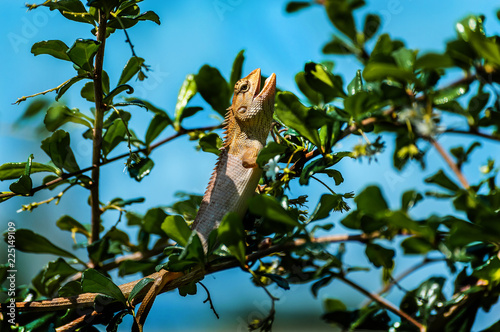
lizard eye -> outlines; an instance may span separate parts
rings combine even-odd
[[[246,81],[244,82],[240,85],[238,93],[239,92],[245,92],[249,90],[250,86],[250,84]]]

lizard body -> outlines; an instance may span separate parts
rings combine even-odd
[[[215,168],[201,203],[199,211],[191,228],[197,231],[206,250],[206,241],[209,234],[213,229],[217,228],[224,215],[228,212],[236,212],[242,216],[247,208],[246,201],[254,193],[262,172],[256,162],[257,155],[265,144],[270,128],[273,116],[276,77],[273,73],[268,79],[260,92],[261,70],[257,69],[236,83],[232,103],[226,114],[225,125],[225,140]],[[30,311],[52,311],[78,307],[91,307],[98,293],[85,293],[71,297],[61,297],[48,300],[24,302],[16,302],[16,310],[21,312]],[[145,287],[135,299],[138,304],[142,299],[146,309],[146,316],[156,295],[165,290],[165,283],[181,285],[189,282],[182,273],[174,273],[163,270],[144,277],[155,279],[153,285]],[[119,285],[119,287],[126,299],[139,280]],[[2,303],[0,312],[9,312],[8,303]]]
[[[267,80],[261,92],[260,85],[261,78],[260,69],[256,69],[246,77],[237,82],[234,89],[234,95],[231,107],[227,111],[225,125],[225,140],[215,168],[200,206],[199,211],[192,226],[198,233],[206,250],[206,243],[209,233],[218,226],[221,220],[227,212],[236,212],[242,217],[246,210],[248,198],[254,194],[262,172],[256,162],[257,155],[265,144],[270,129],[274,107],[274,100],[276,80],[274,73]]]

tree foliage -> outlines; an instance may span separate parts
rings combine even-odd
[[[92,221],[63,216],[54,223],[73,237],[84,237],[88,260],[83,261],[44,237],[28,229],[18,229],[15,234],[16,249],[31,253],[48,253],[58,256],[33,277],[31,286],[17,286],[16,301],[72,296],[87,292],[100,293],[94,309],[109,319],[86,322],[86,328],[106,320],[107,330],[116,330],[124,315],[134,314],[134,299],[154,280],[142,279],[126,299],[107,273],[116,268],[120,276],[140,273],[147,275],[160,269],[198,274],[177,288],[182,296],[196,293],[200,275],[238,266],[247,271],[258,288],[273,284],[288,290],[291,284],[309,283],[313,297],[334,280],[340,280],[368,297],[369,303],[353,310],[336,298],[325,299],[323,320],[346,329],[409,331],[470,331],[479,309],[488,311],[500,296],[499,260],[500,218],[500,191],[497,185],[498,167],[493,159],[484,160],[479,182],[469,183],[462,170],[480,144],[475,138],[500,142],[500,101],[497,89],[500,82],[500,38],[484,31],[484,16],[469,16],[456,23],[457,34],[442,53],[422,53],[380,31],[381,17],[369,13],[358,23],[354,12],[364,5],[362,0],[291,1],[285,9],[291,13],[313,6],[322,6],[336,32],[323,48],[325,54],[354,57],[360,62],[360,71],[346,81],[334,71],[332,63],[307,62],[294,79],[302,95],[283,90],[277,92],[272,138],[258,156],[258,162],[265,170],[257,195],[249,201],[249,211],[243,221],[229,213],[209,239],[209,250],[206,254],[196,233],[189,228],[199,206],[202,196],[183,194],[167,208],[152,208],[143,215],[133,212],[132,205],[144,202],[143,198],[128,199],[116,198],[104,204],[99,199],[99,169],[124,158],[129,176],[139,182],[154,170],[153,150],[179,136],[188,135],[203,151],[217,154],[222,142],[216,130],[221,126],[188,129],[190,117],[200,111],[224,114],[231,97],[232,86],[242,75],[243,51],[236,56],[228,82],[217,68],[204,64],[197,73],[189,74],[180,88],[174,114],[133,96],[132,78],[147,79],[148,66],[145,59],[137,56],[127,34],[132,53],[114,87],[103,66],[106,39],[143,21],[161,22],[153,11],[141,12],[138,0],[91,0],[85,5],[79,0],[46,1],[29,9],[57,11],[69,20],[88,25],[92,34],[75,40],[71,47],[59,40],[37,41],[30,51],[35,55],[49,55],[62,61],[61,66],[73,65],[75,75],[42,95],[53,92],[58,103],[50,105],[35,98],[25,112],[26,117],[44,113],[43,124],[52,134],[41,141],[41,148],[52,160],[46,164],[34,162],[32,154],[23,162],[11,162],[0,166],[0,180],[11,181],[0,195],[0,202],[20,196],[35,196],[38,191],[63,187],[62,192],[49,200],[23,205],[22,210],[31,210],[44,203],[59,199],[76,185],[89,190]],[[379,186],[368,186],[359,192],[340,193],[331,189],[345,181],[337,166],[349,158],[370,160],[385,157],[381,152],[391,140],[393,166],[401,172],[410,162],[425,167],[428,151],[435,150],[449,168],[436,170],[420,187],[403,193],[399,207],[390,207]],[[445,261],[449,271],[446,277],[431,275],[415,289],[406,290],[400,304],[393,304],[382,298],[400,281],[393,273],[396,259],[419,256],[423,261],[407,273],[437,261]],[[43,331],[73,322],[82,313],[69,309],[65,315],[34,312],[21,313],[16,331]],[[307,187],[313,180],[323,184],[326,192],[309,212],[303,209],[306,197],[294,197],[288,189],[292,181]],[[454,211],[445,215],[433,210],[422,218],[414,218],[412,208],[422,200],[438,199],[449,202]],[[380,269],[384,288],[379,294],[350,280],[368,269]],[[153,115],[145,134],[137,134],[130,126],[131,108],[147,108]],[[343,258],[350,241],[361,242],[370,266],[352,266]],[[77,89],[82,82],[81,97],[94,103],[92,110],[79,110],[59,101],[69,89]],[[93,140],[93,159],[79,166],[70,145],[71,140]],[[470,144],[445,150],[438,141],[442,135],[459,135],[470,139]],[[336,226],[332,214],[351,232],[345,236],[314,236],[317,231],[327,231]],[[274,319],[274,297],[269,296],[273,305],[268,317],[250,324],[250,329],[270,330]],[[117,224],[107,229],[100,224],[102,214],[112,210],[121,212]],[[344,151],[338,149],[339,143],[353,135],[359,135],[364,142]],[[463,75],[451,84],[446,75],[452,70]],[[453,127],[445,120],[451,115],[460,120],[461,127]],[[0,265],[0,281],[5,281],[9,264]],[[33,183],[31,174],[46,173],[42,183]],[[111,158],[123,141],[129,151]],[[455,286],[450,295],[443,292],[443,284],[448,281]],[[70,133],[63,129],[69,121],[81,129]],[[158,140],[168,127],[175,129],[175,135]],[[207,105],[192,105],[193,97],[199,94]],[[138,229],[137,239],[131,239],[126,230]],[[37,95],[19,98],[19,103]],[[486,331],[495,331],[499,321]],[[13,240],[6,231],[5,242]],[[331,242],[342,243],[332,249]]]

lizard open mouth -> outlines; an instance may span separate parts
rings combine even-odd
[[[254,99],[259,97],[263,98],[265,96],[274,95],[276,87],[276,76],[273,72],[265,81],[264,86],[261,91],[260,88],[261,83],[260,76],[260,69],[258,70],[259,78],[255,92],[255,94]]]

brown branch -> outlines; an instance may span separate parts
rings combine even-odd
[[[247,263],[252,262],[275,253],[292,250],[308,243],[309,241],[315,243],[330,243],[354,241],[364,242],[379,236],[378,232],[370,234],[345,235],[333,235],[310,239],[297,239],[293,241],[277,245],[272,246],[266,249],[255,252],[246,257]],[[159,292],[159,294],[169,291],[188,284],[196,280],[201,280],[206,275],[232,268],[239,267],[240,263],[234,259],[230,258],[204,267],[196,268],[189,273],[183,275],[178,278],[167,283]],[[64,304],[55,307],[43,306],[36,306],[37,301],[33,302],[25,302],[16,304],[18,311],[53,311],[76,307],[83,308],[93,306],[93,296],[84,296],[87,294],[81,294],[80,298],[88,298],[88,300],[78,302],[75,298],[65,298]],[[102,315],[94,311],[56,329],[56,331],[72,331],[84,325],[95,324],[94,320],[98,320]],[[152,285],[143,288],[143,290],[133,299],[131,304],[134,306],[142,302]],[[119,286],[126,298],[132,289],[141,279]],[[158,278],[159,274],[158,272],[146,277],[154,278]],[[7,309],[6,305],[0,304],[2,311]]]
[[[208,131],[217,129],[221,128],[221,125],[214,125],[216,126],[211,126],[189,129],[182,129],[176,133],[148,147],[143,148],[133,151],[133,153],[144,153],[148,154],[155,149],[172,140],[179,137],[192,132],[197,131]],[[62,174],[61,176],[55,179],[37,187],[33,188],[28,196],[33,196],[33,194],[39,191],[47,188],[51,186],[59,183],[69,178],[80,175],[92,170],[97,167],[94,165],[75,172]],[[127,152],[112,158],[104,160],[99,164],[102,166],[127,157],[131,154]],[[0,200],[16,196],[26,196],[12,192],[8,192],[6,193],[0,194]]]
[[[382,295],[390,291],[394,285],[398,284],[399,282],[417,270],[430,264],[445,261],[445,259],[443,258],[428,258],[426,257],[423,261],[411,267],[404,271],[399,275],[395,278],[394,278],[389,282],[381,289],[379,290],[378,295]],[[365,307],[369,305],[372,301],[368,301],[362,306]]]
[[[500,141],[500,137],[494,136],[480,132],[476,131],[466,130],[452,129],[448,129],[444,131],[444,133],[457,134],[462,134],[476,136],[487,139],[496,141]]]
[[[95,117],[93,135],[93,144],[92,163],[93,167],[91,174],[92,183],[90,188],[91,196],[90,202],[91,206],[91,237],[88,239],[90,244],[99,240],[100,220],[101,212],[99,198],[99,182],[100,174],[101,154],[104,114],[106,107],[103,102],[102,77],[103,65],[106,37],[106,31],[107,15],[105,11],[98,9],[99,21],[99,25],[97,31],[97,41],[100,42],[100,46],[95,57],[94,74],[93,80],[94,84],[95,112]]]
[[[437,141],[432,138],[428,138],[429,142],[435,147],[438,152],[458,178],[463,188],[467,189],[469,188],[469,184],[468,182],[461,171],[458,167],[457,165],[451,158],[447,152]]]
[[[342,281],[360,292],[388,310],[412,323],[415,326],[422,332],[426,332],[426,327],[403,311],[399,309],[394,305],[383,298],[380,295],[370,292],[356,283],[348,279],[341,275],[336,275],[336,277]]]

